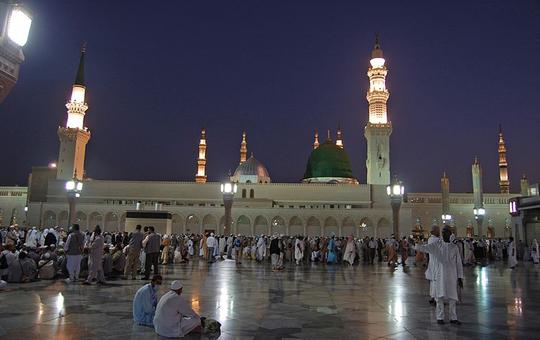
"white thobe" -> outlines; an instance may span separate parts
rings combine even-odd
[[[257,243],[257,259],[261,261],[264,260],[266,250],[266,246],[264,238],[260,237]]]
[[[296,239],[295,244],[295,259],[297,262],[303,260],[304,252],[305,244],[304,246],[304,241],[299,239]]]
[[[508,248],[508,264],[510,268],[511,268],[515,267],[518,263],[516,257],[516,255],[515,242],[513,241],[509,243]]]
[[[460,256],[458,247],[454,244],[449,242],[445,242],[439,239],[438,241],[427,245],[417,245],[416,249],[430,254],[430,263],[434,258],[436,261],[431,274],[436,299],[442,298],[447,299],[458,300],[457,282],[459,278],[463,279],[463,272],[462,261]]]
[[[345,261],[352,265],[354,262],[356,254],[355,251],[355,245],[353,240],[349,241],[348,241],[345,249],[345,253],[343,259]]]
[[[161,336],[168,337],[183,337],[192,331],[192,330],[201,325],[200,317],[189,305],[186,300],[175,292],[171,290],[164,295],[159,301],[156,308],[155,316],[153,321],[156,333]]]

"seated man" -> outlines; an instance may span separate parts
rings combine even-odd
[[[164,295],[159,301],[156,308],[156,313],[154,319],[154,325],[156,333],[161,336],[168,337],[183,337],[190,333],[201,333],[201,319],[197,313],[190,307],[188,303],[181,295],[183,286],[179,281],[176,280],[171,283],[171,290]]]
[[[51,258],[50,253],[46,253],[43,255],[43,259],[40,260],[38,264],[39,278],[42,279],[53,279],[56,275],[56,268],[55,261]]]
[[[113,251],[112,258],[112,276],[116,277],[121,276],[123,275],[125,266],[126,258],[125,254],[123,252],[122,244],[118,243],[117,243]]]
[[[138,290],[135,295],[133,302],[133,317],[135,322],[140,325],[153,327],[153,321],[158,300],[157,295],[157,291],[162,282],[162,278],[161,275],[154,275],[151,282],[145,285]]]

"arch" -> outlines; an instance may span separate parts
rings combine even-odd
[[[100,227],[103,223],[103,216],[98,212],[92,212],[89,217],[89,220],[88,225],[89,229],[93,229],[96,225],[100,225]]]
[[[114,232],[118,231],[118,223],[119,219],[118,215],[114,212],[108,212],[105,216],[103,228],[104,231]]]
[[[383,218],[380,218],[377,224],[376,235],[377,237],[386,238],[390,237],[392,233],[390,222],[385,217],[381,217]]]
[[[0,225],[4,225],[3,221],[4,215],[3,209],[1,207],[0,210]]]
[[[348,217],[348,216],[344,218],[342,222],[342,235],[340,236],[357,236],[354,220],[350,217]]]
[[[255,218],[254,225],[254,231],[255,235],[264,235],[262,234],[268,235],[268,221],[265,216],[260,215]]]
[[[238,217],[236,225],[236,230],[237,234],[246,235],[252,235],[251,223],[250,219],[246,216],[242,215]]]
[[[247,194],[247,190],[246,189],[242,189],[241,194],[242,194],[242,198],[246,198]]]
[[[88,220],[87,216],[84,212],[80,211],[79,210],[76,214],[75,223],[79,224],[81,229],[83,230],[88,229]]]
[[[304,228],[302,220],[297,216],[294,216],[290,219],[289,224],[289,235],[293,236],[298,235],[304,235]]]
[[[495,237],[495,228],[493,226],[489,226],[487,227],[487,231],[486,235],[488,239],[494,239]]]
[[[43,216],[43,223],[46,228],[50,228],[55,226],[57,223],[56,218],[57,218],[55,213],[52,211],[48,210],[47,212],[46,210]]]
[[[339,236],[338,224],[337,223],[336,219],[333,217],[328,217],[325,219],[324,226],[324,235],[327,236]]]
[[[58,222],[57,220],[58,225],[62,227],[67,228],[69,223],[68,218],[69,212],[64,210],[65,211],[61,211],[58,216]]]
[[[466,237],[470,238],[474,236],[474,227],[470,224],[468,224],[466,228]]]
[[[320,221],[316,218],[312,216],[307,220],[306,227],[306,232],[307,236],[320,236],[321,234],[321,228]]]
[[[126,231],[126,223],[125,225],[126,219],[126,214],[125,212],[120,215],[119,228],[119,230],[124,231]]]
[[[196,234],[201,233],[200,227],[201,227],[199,219],[196,215],[192,214],[191,214],[187,216],[185,225],[186,231],[186,233],[194,233]]]
[[[218,228],[218,234],[223,235],[227,234],[231,234],[232,230],[233,230],[231,225],[231,227],[229,230],[225,230],[225,216],[222,216],[219,221]],[[234,225],[234,221],[231,221],[231,224]]]
[[[286,230],[285,220],[281,217],[280,216],[276,216],[272,219],[271,226],[271,234],[274,235],[284,235],[287,233]]]
[[[173,214],[171,219],[172,231],[173,234],[180,234],[184,232],[184,218],[178,214]]]
[[[363,237],[373,235],[375,230],[373,222],[367,217],[363,217],[360,221],[359,225],[358,226],[358,235],[359,237]]]
[[[255,189],[250,189],[250,198],[254,198],[255,197],[254,190]]]
[[[209,215],[204,216],[202,224],[203,232],[207,232],[205,231],[217,233],[217,222],[216,218],[212,215],[208,214]]]

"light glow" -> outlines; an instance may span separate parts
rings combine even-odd
[[[7,34],[10,39],[16,44],[21,47],[25,45],[27,41],[31,25],[32,19],[23,11],[19,8],[15,7],[12,11],[8,23]]]
[[[65,185],[66,190],[71,191],[69,190],[74,190],[76,186],[75,182],[72,180],[68,181],[67,181]]]
[[[370,61],[371,66],[374,68],[379,68],[383,67],[385,63],[385,59],[383,58],[372,58]]]
[[[78,191],[82,191],[83,187],[83,182],[77,182],[76,186],[76,190]]]
[[[52,168],[57,168],[57,164],[56,162],[53,162],[49,163],[49,168],[54,169]]]
[[[73,103],[84,103],[85,101],[85,87],[83,86],[78,85],[74,85],[72,90],[71,101]]]
[[[84,115],[76,113],[68,113],[68,118],[66,126],[67,128],[71,128],[75,129],[75,128],[79,129],[83,129],[84,121]]]

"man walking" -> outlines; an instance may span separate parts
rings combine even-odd
[[[131,234],[131,238],[129,239],[128,248],[128,252],[126,261],[126,265],[124,270],[124,274],[126,278],[131,275],[132,280],[136,278],[137,271],[139,264],[139,260],[140,254],[142,247],[143,235],[141,231],[142,225],[137,225],[135,231]]]
[[[104,237],[101,234],[101,230],[98,224],[94,230],[90,243],[89,264],[89,273],[87,279],[83,284],[88,285],[92,283],[93,279],[97,279],[99,284],[104,284],[105,280],[103,266]]]
[[[69,274],[69,278],[65,280],[68,283],[72,282],[76,282],[79,276],[83,249],[84,245],[84,235],[80,232],[80,228],[79,224],[73,224],[71,232],[68,236],[66,242],[64,246],[65,253],[67,258],[67,269]]]
[[[436,301],[436,307],[437,323],[444,324],[444,303],[447,302],[449,307],[449,313],[450,323],[458,325],[462,323],[458,319],[456,311],[456,303],[458,300],[458,287],[463,288],[463,273],[462,262],[458,247],[454,243],[450,242],[451,230],[449,226],[444,226],[442,233],[443,240],[439,240],[427,245],[417,245],[416,249],[430,254],[430,262],[434,260],[435,264],[432,274],[432,284],[434,287],[434,294]]]
[[[433,280],[433,273],[434,269],[436,266],[436,259],[431,259],[433,258],[428,257],[428,266],[426,271],[425,274],[426,279],[430,281],[430,298],[429,302],[432,306],[433,305],[435,304],[435,300]],[[434,225],[431,230],[431,235],[428,240],[428,244],[435,243],[439,241],[440,230],[438,226]]]
[[[378,247],[378,242],[374,240],[374,239],[372,236],[368,244],[369,257],[370,263],[370,264],[374,264],[375,254]]]
[[[153,267],[154,275],[159,275],[158,268],[159,254],[161,242],[161,237],[155,233],[155,229],[153,226],[149,226],[148,232],[149,232],[145,239],[143,240],[142,244],[145,250],[146,255],[145,264],[145,275],[141,280],[149,280],[151,267]]]
[[[215,257],[214,256],[215,249],[218,245],[218,243],[215,237],[214,238],[214,233],[211,233],[206,242],[207,252],[207,259],[208,263],[210,263],[214,262]]]

